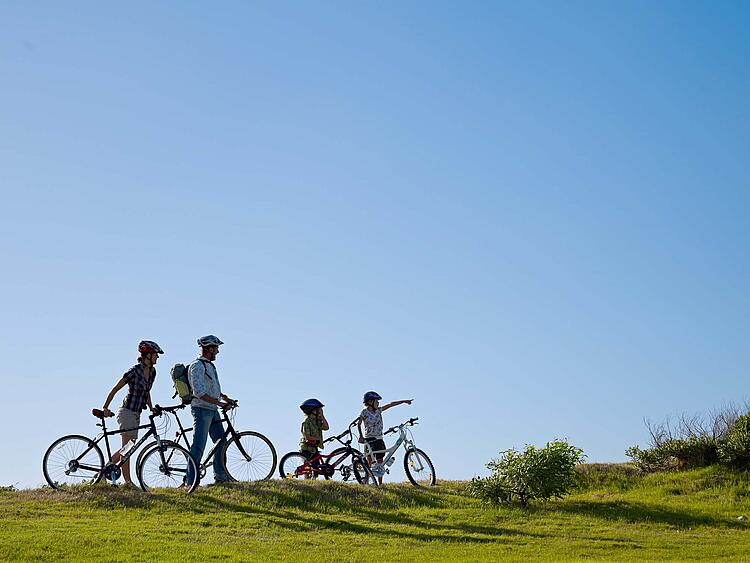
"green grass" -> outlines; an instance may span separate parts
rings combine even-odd
[[[528,509],[486,507],[464,493],[465,483],[442,482],[432,490],[420,490],[404,483],[380,488],[321,482],[298,483],[278,482],[201,488],[191,496],[172,492],[149,494],[102,485],[64,494],[50,490],[14,491],[0,488],[0,560],[108,560],[287,559],[336,561],[365,560],[476,560],[515,559],[692,560],[750,558],[750,523],[736,519],[738,515],[750,515],[750,476],[713,468],[681,473],[640,476],[625,466],[587,466],[582,472],[582,489],[563,500],[534,505]]]

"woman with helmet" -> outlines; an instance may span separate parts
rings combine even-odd
[[[329,430],[329,424],[323,413],[323,405],[318,399],[312,398],[303,402],[300,406],[300,408],[306,416],[301,427],[300,453],[308,460],[314,457],[323,446],[323,431]]]
[[[363,397],[363,403],[365,407],[362,411],[358,419],[359,443],[367,443],[370,452],[374,452],[375,457],[378,463],[383,463],[384,455],[386,448],[383,438],[383,427],[382,412],[400,404],[411,404],[413,400],[400,400],[392,402],[380,407],[378,402],[383,399],[376,391],[367,391]],[[378,476],[379,485],[382,485],[383,476]]]
[[[121,433],[123,448],[131,440],[136,441],[141,412],[147,407],[153,411],[150,394],[156,375],[155,365],[158,360],[159,355],[164,353],[158,344],[152,341],[144,340],[139,343],[138,348],[139,356],[136,364],[125,373],[109,392],[102,409],[105,416],[113,416],[109,406],[116,393],[127,385],[129,390],[120,408],[117,412],[117,420],[120,430],[129,430]],[[130,474],[129,459],[122,467],[122,473],[126,484],[133,485]],[[118,451],[111,457],[114,463],[119,462],[121,455]]]

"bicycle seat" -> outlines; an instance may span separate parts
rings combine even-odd
[[[93,410],[92,408],[92,415],[96,417],[96,418],[103,419],[105,418],[105,415],[103,411],[99,409],[94,408]],[[114,415],[109,415],[112,416]]]

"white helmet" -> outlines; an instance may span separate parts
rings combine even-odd
[[[213,335],[208,335],[198,339],[197,342],[200,347],[204,347],[211,346],[215,345],[216,346],[222,345],[223,343],[219,338]]]

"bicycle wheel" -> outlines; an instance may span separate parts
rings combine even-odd
[[[70,435],[57,439],[47,450],[43,459],[43,473],[48,484],[55,489],[61,490],[77,485],[98,483],[102,478],[104,463],[104,457],[98,445],[88,438],[80,435]]]
[[[436,476],[434,467],[431,461],[425,452],[417,448],[412,448],[407,451],[404,457],[404,468],[409,481],[414,485],[419,487],[426,486],[434,486],[436,483]]]
[[[290,452],[283,456],[279,464],[279,473],[282,478],[297,479],[312,479],[317,477],[307,460],[300,452]]]
[[[134,466],[136,469],[136,475],[140,482],[140,477],[138,474],[137,468],[142,465],[142,461],[146,454],[153,448],[158,447],[158,443],[155,439],[154,441],[150,442],[141,448],[137,458]],[[178,443],[171,440],[162,440],[161,443],[163,444],[172,443],[176,444]],[[141,488],[143,488],[143,484],[141,482]]]
[[[189,452],[183,447],[172,442],[163,442],[161,446],[156,445],[144,454],[137,468],[137,474],[142,490],[147,491],[157,488],[180,488],[184,486],[187,493],[193,492],[198,485],[199,479],[195,479],[192,485],[185,485],[188,469],[192,466],[193,473],[197,474],[196,464]]]
[[[364,457],[355,450],[350,450],[344,446],[333,451],[329,459],[329,463],[333,464],[337,462],[336,469],[331,479],[343,482],[366,484],[369,480],[371,474]],[[341,458],[340,456],[348,454],[351,452],[351,456],[338,463]]]
[[[251,431],[245,431],[233,436],[225,445],[222,459],[227,472],[232,479],[246,482],[268,480],[272,475],[276,466],[276,451],[269,439],[259,433]]]

